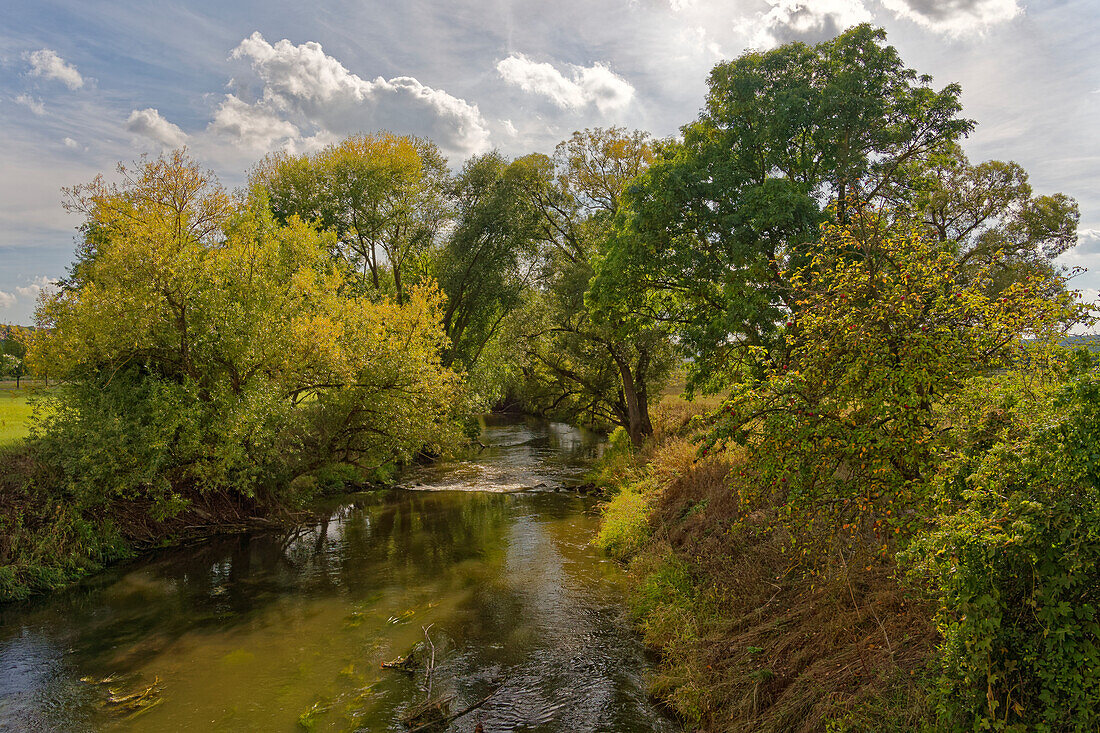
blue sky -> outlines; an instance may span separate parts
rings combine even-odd
[[[966,115],[980,122],[965,146],[972,160],[1012,159],[1026,167],[1037,193],[1065,192],[1080,201],[1081,242],[1065,263],[1094,269],[1075,282],[1093,300],[1100,288],[1100,89],[1100,3],[1090,0],[630,0],[536,2],[493,0],[378,2],[68,2],[0,0],[0,277],[0,322],[30,323],[37,291],[66,272],[79,219],[62,211],[60,189],[113,171],[116,163],[184,144],[230,187],[240,184],[250,165],[272,149],[310,150],[352,132],[384,129],[430,135],[454,162],[494,147],[508,154],[546,151],[576,128],[616,124],[670,136],[702,106],[707,71],[719,60],[793,39],[817,41],[859,21],[883,25],[909,65],[935,77],[936,85],[961,82]]]

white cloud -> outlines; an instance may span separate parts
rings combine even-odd
[[[29,62],[31,66],[30,74],[48,79],[57,79],[73,90],[80,88],[84,85],[84,79],[75,67],[62,59],[55,51],[44,48],[37,51],[25,53],[23,58]]]
[[[567,77],[550,63],[535,61],[522,54],[515,53],[495,64],[499,75],[508,83],[519,87],[526,92],[547,97],[559,108],[579,111],[593,102],[601,113],[620,110],[628,106],[633,98],[635,90],[631,84],[602,64],[596,63],[589,67],[570,65],[571,76]]]
[[[73,138],[69,137],[65,137],[63,140],[63,144],[67,147],[77,149],[75,148],[79,148],[79,144]]]
[[[208,128],[213,134],[228,136],[242,145],[255,151],[265,151],[275,148],[277,143],[281,143],[284,147],[293,139],[299,137],[299,129],[291,123],[282,119],[271,109],[262,105],[254,105],[246,103],[233,94],[228,94],[217,110]]]
[[[14,99],[17,103],[27,107],[29,109],[36,115],[43,115],[45,112],[45,108],[43,103],[41,100],[34,98],[27,94],[20,94]]]
[[[1090,253],[1096,253],[1100,246],[1100,229],[1090,228],[1084,228],[1078,230],[1078,236],[1076,246],[1077,250]]]
[[[325,54],[320,44],[312,41],[297,46],[284,38],[272,45],[258,31],[242,41],[232,53],[230,58],[247,60],[263,85],[257,102],[250,104],[233,95],[226,96],[211,127],[213,132],[258,143],[266,139],[272,143],[287,138],[291,127],[312,129],[321,138],[383,128],[430,137],[446,150],[463,154],[480,153],[489,148],[489,129],[477,106],[444,91],[427,86],[412,77],[378,78],[368,81],[351,72],[336,59]]]
[[[126,124],[126,130],[130,132],[153,140],[168,148],[174,148],[183,144],[187,139],[187,135],[177,126],[161,116],[158,110],[154,108],[147,108],[142,110],[132,110]]]
[[[37,299],[42,292],[51,290],[59,281],[57,278],[52,278],[45,276],[36,276],[29,285],[15,288],[16,294],[22,298],[27,298],[33,301]]]
[[[1018,0],[881,0],[883,6],[892,11],[899,17],[906,18],[934,31],[955,35],[984,30],[990,26],[1008,21],[1023,13],[1022,7],[1018,4]]]
[[[14,308],[19,302],[35,303],[42,292],[49,291],[58,283],[58,279],[44,276],[36,276],[28,285],[15,287],[14,292],[0,291],[0,309]]]
[[[791,41],[798,40],[813,42],[833,37],[848,27],[872,20],[873,16],[862,0],[766,0],[772,9],[753,17],[742,19],[738,26],[739,30],[748,37],[750,46],[758,48],[768,48]]]

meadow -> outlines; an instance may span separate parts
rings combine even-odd
[[[29,424],[32,408],[29,398],[34,392],[36,388],[28,388],[0,387],[0,446],[7,446],[22,440],[29,434]]]

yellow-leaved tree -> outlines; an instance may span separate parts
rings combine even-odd
[[[67,384],[43,413],[36,432],[44,461],[57,468],[71,505],[85,510],[120,500],[147,508],[156,520],[172,516],[188,505],[232,505],[237,512],[252,505],[301,502],[328,481],[378,477],[422,450],[437,451],[455,435],[452,418],[461,382],[439,359],[445,342],[441,321],[441,298],[432,286],[411,287],[400,302],[354,287],[355,274],[330,256],[335,236],[293,216],[282,224],[272,215],[261,192],[240,203],[226,194],[211,175],[180,151],[121,169],[122,182],[109,185],[101,179],[69,191],[71,208],[86,215],[84,243],[71,275],[37,312],[40,329],[27,358]]]

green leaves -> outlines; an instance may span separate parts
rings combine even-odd
[[[49,328],[36,333],[29,358],[71,386],[58,397],[63,407],[45,418],[39,429],[40,447],[61,471],[71,502],[92,512],[119,501],[138,502],[159,520],[177,513],[189,501],[212,493],[260,502],[294,499],[292,480],[336,462],[357,466],[363,476],[388,463],[408,460],[422,448],[437,450],[457,433],[452,419],[460,402],[458,377],[439,360],[446,341],[441,322],[442,298],[434,287],[412,286],[401,301],[347,287],[347,274],[329,255],[335,239],[293,216],[281,226],[262,201],[250,200],[228,209],[219,187],[181,155],[152,161],[120,189],[98,186],[88,189],[85,209],[97,233],[95,249],[68,286],[46,300],[37,316]],[[211,210],[220,213],[216,222],[197,228]]]
[[[952,84],[937,92],[904,65],[882,31],[862,25],[820,45],[789,44],[765,53],[750,53],[714,67],[705,109],[698,121],[683,127],[683,143],[664,145],[659,158],[628,192],[630,236],[617,237],[607,259],[615,265],[596,274],[598,279],[626,269],[665,298],[651,300],[656,318],[676,324],[681,345],[692,359],[693,384],[728,384],[761,368],[745,347],[763,347],[765,356],[782,343],[777,326],[792,309],[784,273],[799,269],[811,256],[804,244],[812,241],[830,203],[835,205],[832,215],[842,226],[848,222],[850,201],[880,202],[906,184],[905,167],[930,158],[936,150],[965,134],[974,124],[958,117],[960,89]]]
[[[945,454],[973,424],[948,413],[974,378],[1028,359],[1038,368],[1044,357],[1042,344],[1057,340],[1069,323],[1084,316],[1081,307],[1061,296],[1051,299],[1039,294],[1057,290],[1057,282],[1036,277],[1006,289],[997,298],[986,294],[984,272],[973,275],[951,245],[926,236],[920,228],[902,227],[866,210],[853,208],[851,226],[824,225],[812,258],[800,268],[783,272],[790,307],[776,347],[748,346],[745,350],[762,365],[756,378],[741,378],[715,416],[704,448],[740,444],[750,452],[745,471],[734,484],[741,500],[751,507],[782,506],[793,537],[810,553],[839,541],[848,549],[887,556],[936,514],[935,481]],[[1044,341],[1026,342],[1027,336],[1041,336]]]

